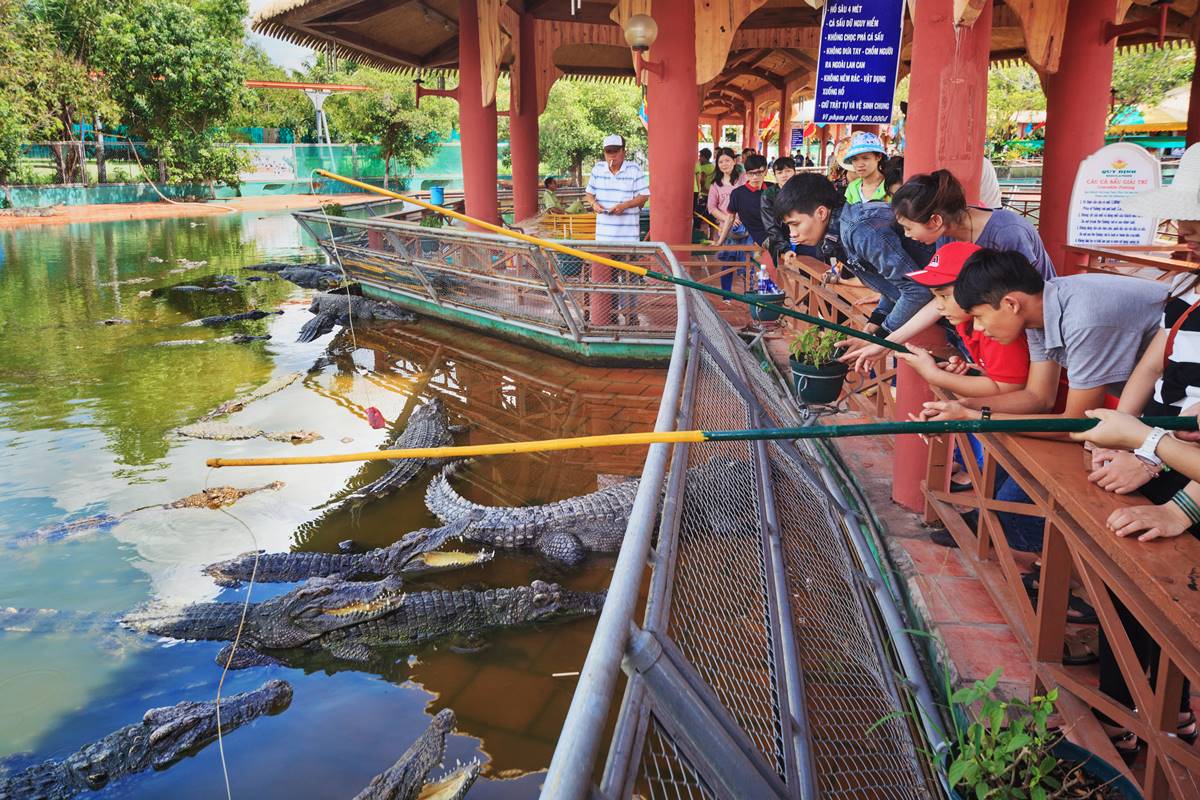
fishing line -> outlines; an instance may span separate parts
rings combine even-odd
[[[222,691],[224,683],[242,636],[246,620],[260,556],[260,550],[255,536],[251,528],[239,517],[222,506],[218,510],[238,523],[250,537],[253,546],[254,558],[252,569],[246,590],[246,595],[235,636],[219,679],[215,701],[217,736],[220,757],[227,796],[227,800],[232,800],[231,784],[223,744],[223,736],[220,712]],[[213,468],[206,473],[205,490],[209,489]]]
[[[169,204],[182,205],[198,205],[206,207],[223,209],[228,213],[237,212],[236,208],[229,206],[213,203],[194,201],[176,201],[167,197],[160,191],[155,183],[150,179],[149,174],[138,156],[136,144],[127,136],[119,134],[106,132],[99,135],[123,139],[129,143],[131,151],[144,179],[161,199]],[[97,135],[95,131],[88,131],[83,134],[92,133],[93,137]]]
[[[319,202],[322,217],[326,224],[329,236],[330,245],[333,252],[334,260],[342,276],[347,302],[347,319],[353,348],[351,359],[357,372],[358,365],[354,358],[358,348],[354,326],[350,286],[350,280],[344,268],[340,254],[337,248],[336,239],[329,216],[323,202]],[[378,408],[374,405],[370,390],[370,381],[364,381],[364,393],[368,403],[367,416],[368,422],[372,428],[385,428],[386,422]],[[319,196],[314,178],[318,170],[314,168],[310,173],[310,190],[314,196]]]

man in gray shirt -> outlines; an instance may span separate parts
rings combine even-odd
[[[1045,280],[1021,253],[982,249],[967,261],[954,286],[955,301],[973,316],[975,329],[1002,343],[1014,342],[1021,335],[1027,336],[1031,362],[1028,380],[1024,389],[995,396],[925,404],[927,419],[1005,418],[1005,411],[1027,411],[1032,401],[1046,412],[1055,406],[1061,369],[1066,369],[1069,388],[1062,417],[1082,417],[1084,411],[1103,407],[1108,393],[1117,396],[1158,329],[1169,287],[1151,280],[1108,275],[1088,274]],[[1050,438],[1067,438],[1059,435],[1046,435]]]

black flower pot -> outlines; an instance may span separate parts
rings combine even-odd
[[[848,370],[848,365],[837,361],[831,361],[821,365],[804,364],[791,357],[789,361],[797,395],[802,403],[816,405],[834,403],[840,395]]]
[[[763,308],[755,305],[750,305],[750,313],[752,320],[762,322],[778,320],[781,315],[780,312]],[[786,298],[786,293],[775,293],[765,294],[751,293],[747,296],[758,301],[779,305],[782,305]]]

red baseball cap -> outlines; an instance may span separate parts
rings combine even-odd
[[[952,242],[938,249],[925,269],[908,273],[906,277],[928,287],[941,287],[953,284],[960,273],[967,259],[982,248],[972,242]]]

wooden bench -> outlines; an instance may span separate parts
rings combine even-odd
[[[540,235],[550,238],[577,240],[594,240],[596,233],[596,217],[594,213],[571,214],[554,212],[546,212],[542,217],[538,226]]]
[[[928,522],[940,519],[966,555],[1031,659],[1037,688],[1059,687],[1067,735],[1119,768],[1124,765],[1090,710],[1098,709],[1149,743],[1145,764],[1133,774],[1148,798],[1200,798],[1200,751],[1174,737],[1184,675],[1200,688],[1200,539],[1186,533],[1173,539],[1148,542],[1117,538],[1106,525],[1110,513],[1118,508],[1147,503],[1144,499],[1107,493],[1088,481],[1084,448],[1074,443],[996,434],[981,436],[985,458],[981,470],[970,455],[965,460],[974,486],[970,492],[948,492],[954,442],[964,454],[972,452],[964,434],[933,438],[925,487]],[[1065,666],[1062,659],[1071,576],[1076,577],[1094,605],[1138,709],[1132,712],[1100,693],[1094,682],[1094,668]],[[1038,608],[1033,610],[1020,579],[1020,571],[996,515],[998,511],[1030,514],[1046,518]],[[1109,593],[1120,599],[1162,648],[1155,681],[1151,682],[1139,664]],[[994,500],[996,467],[1002,467],[1031,497],[1032,506]],[[972,531],[955,507],[972,506],[980,510],[978,526]]]

